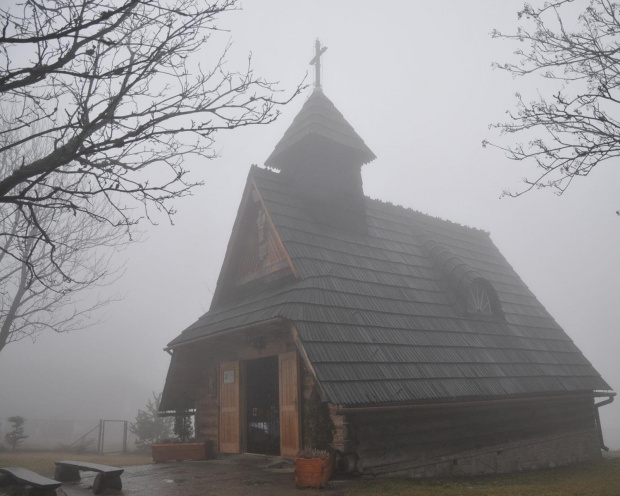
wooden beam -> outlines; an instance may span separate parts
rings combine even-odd
[[[583,394],[568,394],[549,396],[523,397],[515,398],[505,398],[488,400],[466,401],[460,402],[456,401],[440,403],[432,403],[416,404],[398,405],[340,408],[334,412],[339,415],[380,413],[394,411],[431,409],[446,408],[465,407],[483,405],[488,405],[506,403],[519,403],[549,401],[557,401],[581,398],[595,398],[595,393],[585,393]]]
[[[189,345],[193,345],[200,341],[204,341],[230,334],[243,332],[246,331],[252,331],[261,329],[265,327],[280,325],[284,325],[288,322],[285,318],[277,317],[256,323],[225,330],[215,333],[185,341],[169,347],[164,348],[165,351],[171,350]]]
[[[290,322],[289,327],[294,342],[305,367],[312,375],[316,385],[318,385],[320,391],[321,391],[322,400],[324,395],[314,367],[310,361],[306,351],[300,338],[298,331],[295,326],[294,323]]]
[[[251,183],[265,212],[271,231],[275,233],[277,237],[277,241],[279,246],[282,250],[293,272],[295,279],[299,279],[300,278],[299,274],[292,261],[289,254],[284,245],[278,232],[272,219],[268,209],[266,206],[258,188],[255,183],[252,177]]]

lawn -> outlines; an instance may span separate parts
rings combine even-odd
[[[620,496],[620,456],[580,465],[541,471],[497,476],[452,479],[418,480],[392,479],[388,480],[361,481],[350,494],[357,496],[381,494],[387,496],[553,496]]]
[[[53,477],[55,468],[54,461],[67,460],[74,460],[90,462],[120,467],[135,465],[143,465],[153,463],[151,455],[137,454],[81,454],[62,452],[30,452],[17,450],[0,452],[0,467],[21,467],[29,469],[48,477]]]

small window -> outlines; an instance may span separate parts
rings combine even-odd
[[[486,288],[479,283],[475,282],[470,286],[467,301],[467,312],[471,314],[492,315],[493,311],[489,294]]]

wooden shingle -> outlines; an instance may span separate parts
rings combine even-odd
[[[292,322],[326,396],[334,404],[351,405],[574,392],[611,389],[513,270],[485,232],[370,199],[366,199],[367,232],[336,229],[307,214],[287,187],[285,175],[253,167],[249,179],[256,187],[299,277],[214,307],[168,345],[172,347],[231,329],[279,317]],[[478,277],[486,280],[495,291],[501,312],[491,316],[468,315],[460,303],[462,287]]]

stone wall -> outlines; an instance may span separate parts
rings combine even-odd
[[[601,458],[601,453],[596,428],[585,431],[571,433],[561,436],[552,436],[531,441],[510,443],[493,447],[492,449],[484,449],[437,457],[430,457],[414,461],[407,467],[395,467],[390,471],[381,470],[376,474],[372,468],[364,471],[368,475],[379,475],[391,477],[404,477],[419,478],[463,476],[508,473],[558,467]]]
[[[360,412],[343,416],[342,427],[346,435],[344,452],[348,453],[347,467],[370,476],[394,476],[427,477],[503,473],[564,465],[600,457],[600,441],[595,420],[593,398],[589,395],[559,397],[552,399],[533,398],[514,401],[481,402],[432,406],[399,410],[372,410],[368,413]]]

